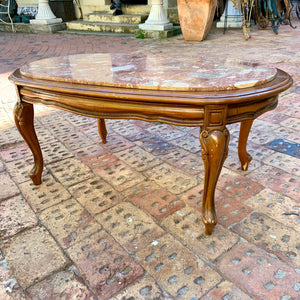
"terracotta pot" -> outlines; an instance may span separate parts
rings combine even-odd
[[[185,40],[190,40],[201,41],[205,39],[212,25],[217,4],[217,0],[177,0],[178,14],[182,33]]]

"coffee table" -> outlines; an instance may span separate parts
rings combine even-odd
[[[274,109],[278,102],[278,94],[293,85],[291,77],[284,71],[257,63],[218,57],[208,57],[204,55],[192,56],[187,52],[180,55],[161,54],[157,55],[133,54],[120,54],[98,53],[49,58],[30,63],[18,69],[9,78],[16,86],[19,99],[15,107],[14,112],[16,126],[31,150],[34,158],[34,165],[29,175],[35,185],[40,185],[43,166],[43,157],[34,127],[34,104],[44,104],[82,115],[97,118],[99,131],[103,143],[106,143],[107,132],[104,119],[137,119],[153,122],[162,122],[182,126],[198,126],[201,146],[201,153],[205,167],[202,209],[202,218],[207,234],[211,234],[217,222],[214,203],[215,186],[228,153],[229,133],[225,125],[241,121],[238,152],[242,170],[247,170],[251,157],[246,150],[247,139],[254,119],[265,112]]]

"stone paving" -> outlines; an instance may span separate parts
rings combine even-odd
[[[300,166],[299,161],[300,99],[300,20],[294,20],[295,30],[288,26],[280,26],[278,36],[269,28],[263,30],[256,28],[251,29],[252,38],[245,42],[241,30],[213,30],[204,42],[187,42],[180,36],[162,40],[141,40],[123,37],[0,33],[0,274],[0,299],[128,299],[224,299],[300,299]],[[43,182],[40,186],[34,186],[26,175],[32,164],[32,155],[14,126],[12,111],[16,98],[15,90],[7,78],[10,72],[25,63],[46,57],[79,53],[110,52],[183,53],[216,53],[232,58],[263,61],[283,69],[293,75],[294,85],[280,96],[278,108],[256,119],[247,146],[253,158],[248,171],[240,171],[237,152],[238,124],[228,126],[231,134],[230,151],[217,185],[216,200],[218,223],[212,236],[205,236],[200,214],[204,167],[200,153],[199,129],[144,122],[137,120],[108,120],[108,142],[104,145],[100,142],[96,120],[37,105],[35,112],[36,129],[45,159]]]

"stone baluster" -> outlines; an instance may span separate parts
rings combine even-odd
[[[146,31],[165,31],[172,30],[173,26],[173,25],[167,18],[163,8],[163,0],[152,0],[150,13],[145,23],[139,25],[139,28]]]
[[[227,0],[225,8],[223,13],[221,17],[219,22],[216,23],[217,28],[241,28],[242,26],[241,17],[238,8],[236,8],[231,0]]]
[[[38,5],[38,12],[34,20],[30,20],[30,23],[34,25],[36,24],[39,25],[48,25],[53,24],[62,23],[62,19],[55,16],[50,7],[49,4],[48,0],[39,0]]]

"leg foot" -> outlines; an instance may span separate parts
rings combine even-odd
[[[251,118],[250,120],[246,120],[241,122],[240,132],[239,137],[238,149],[238,153],[241,165],[241,169],[244,171],[247,171],[249,164],[252,159],[251,155],[246,151],[246,147],[248,138],[251,128],[253,121]]]
[[[200,140],[202,149],[201,152],[204,163],[205,169],[205,175],[203,196],[202,209],[202,220],[205,226],[206,232],[208,235],[212,234],[213,229],[217,222],[215,210],[214,197],[216,185],[224,162],[228,154],[229,132],[225,127],[223,130],[210,130],[212,131],[203,130],[200,134]]]
[[[207,235],[211,235],[215,226],[215,224],[205,224],[205,234]]]
[[[29,147],[32,152],[34,159],[34,166],[30,172],[29,171],[29,176],[32,180],[35,185],[39,185],[42,181],[41,179],[43,168],[43,159],[42,154],[38,140],[35,132],[34,125],[34,114],[33,105],[28,103],[22,102],[18,102],[15,106],[14,111],[14,115],[15,123],[20,133]]]
[[[105,120],[103,119],[98,119],[98,131],[101,138],[103,144],[106,144],[107,131],[106,129]]]

